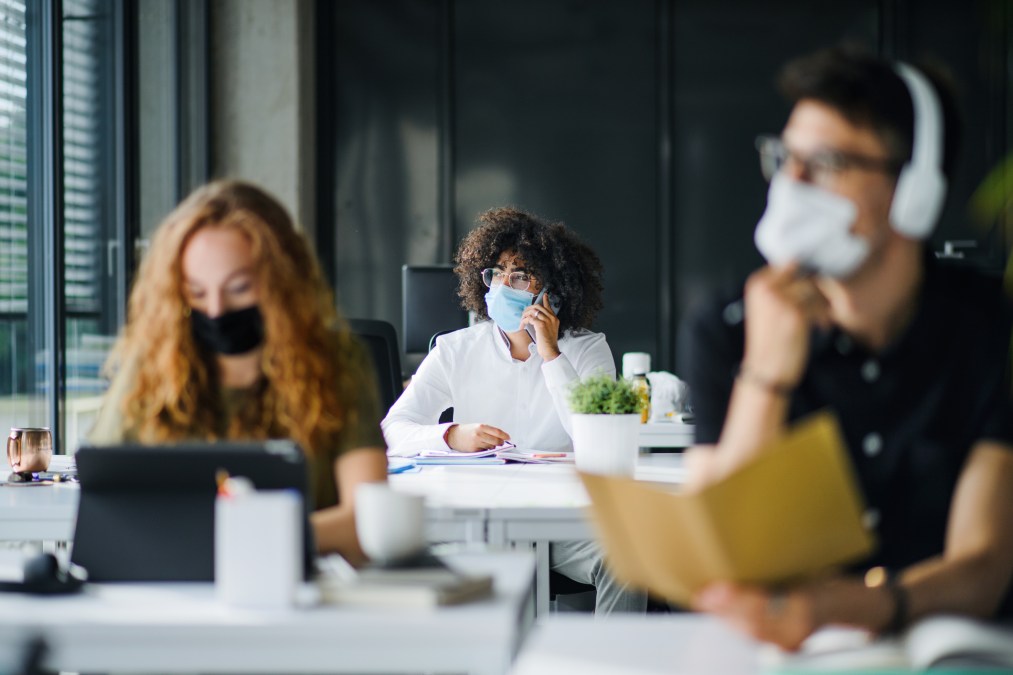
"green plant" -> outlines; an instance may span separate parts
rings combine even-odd
[[[576,414],[635,414],[641,411],[641,402],[631,383],[623,378],[617,380],[605,375],[594,375],[574,384],[570,391],[569,400],[572,412]]]

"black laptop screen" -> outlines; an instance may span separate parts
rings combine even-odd
[[[81,492],[71,560],[87,569],[91,581],[212,581],[214,577],[214,503],[217,490],[216,473],[223,468],[232,476],[245,476],[260,490],[291,489],[299,491],[308,510],[308,476],[305,458],[299,446],[286,440],[242,443],[194,443],[152,446],[135,444],[80,448],[75,456]],[[304,518],[304,574],[308,576],[312,568],[314,546],[308,518]]]

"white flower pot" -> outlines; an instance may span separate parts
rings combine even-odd
[[[590,473],[627,476],[633,476],[639,448],[638,437],[640,422],[640,414],[617,415],[609,414],[572,414],[571,418],[572,432],[576,466],[578,470]]]

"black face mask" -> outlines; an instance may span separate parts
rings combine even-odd
[[[246,308],[225,313],[217,317],[212,318],[194,308],[191,312],[191,321],[194,338],[200,345],[213,352],[225,355],[235,355],[247,353],[260,345],[264,338],[263,320],[257,304]]]

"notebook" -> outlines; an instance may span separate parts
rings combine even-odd
[[[354,606],[425,607],[458,604],[487,597],[493,591],[493,578],[486,574],[467,574],[455,569],[436,556],[426,553],[400,565],[372,565],[356,570],[336,556],[330,556],[322,562],[325,573],[317,580],[325,602]]]
[[[695,492],[674,494],[632,479],[580,473],[591,499],[593,520],[616,577],[683,606],[688,604],[693,594],[712,581],[725,580],[762,585],[778,585],[812,577],[827,570],[866,557],[875,547],[874,535],[863,525],[861,496],[836,418],[824,411],[803,420],[730,475]]]
[[[90,581],[214,581],[214,505],[217,488],[215,477],[219,469],[250,479],[258,490],[291,489],[302,494],[304,509],[309,509],[307,464],[299,446],[289,440],[237,443],[193,443],[151,446],[136,444],[80,448],[76,455],[81,492],[71,561],[87,569]],[[313,567],[314,545],[308,518],[304,518],[304,577],[309,577]]]

